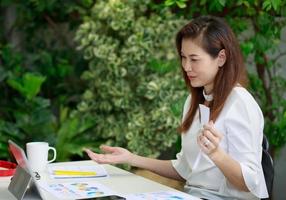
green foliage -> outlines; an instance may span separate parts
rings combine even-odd
[[[5,80],[8,86],[4,89],[9,93],[18,92],[18,94],[6,95],[11,97],[2,102],[4,106],[1,110],[0,131],[0,147],[1,151],[0,156],[2,158],[8,158],[7,143],[8,139],[12,139],[23,146],[26,142],[33,141],[48,141],[52,145],[56,145],[59,155],[57,159],[58,161],[69,160],[74,155],[82,155],[82,148],[91,144],[89,138],[84,135],[85,131],[93,125],[91,120],[77,116],[78,117],[70,116],[67,108],[60,109],[59,119],[58,121],[56,115],[52,112],[50,100],[39,96],[42,85],[46,79],[46,78],[38,74],[34,74],[29,72],[24,73],[22,68],[14,67],[21,65],[22,61],[20,54],[10,54],[11,49],[7,47],[2,49],[2,57],[3,62],[10,71],[5,70],[1,65],[0,68],[3,72],[2,87],[5,86]],[[10,63],[5,62],[11,59],[15,61]]]
[[[282,5],[282,1],[280,0],[265,0],[263,3],[262,8],[266,11],[270,11],[273,7],[274,11],[279,11],[280,6]]]
[[[96,118],[96,125],[92,132],[97,141],[103,141],[107,144],[126,147],[132,151],[142,155],[157,156],[172,145],[177,139],[176,129],[179,124],[178,107],[181,107],[186,94],[179,69],[179,65],[176,60],[174,37],[177,30],[185,22],[164,9],[157,13],[151,11],[148,2],[139,4],[134,1],[111,1],[100,1],[92,8],[91,13],[77,31],[76,39],[80,44],[78,49],[84,51],[84,56],[89,62],[89,69],[83,73],[82,78],[88,82],[88,86],[78,107],[78,112]]]
[[[22,79],[12,78],[8,79],[7,81],[8,85],[19,92],[26,98],[29,100],[33,99],[39,92],[42,84],[45,80],[46,78],[42,76],[33,74],[31,73],[25,73]]]
[[[72,116],[68,115],[68,108],[62,108],[60,114],[60,118],[61,122],[57,132],[57,137],[56,148],[58,152],[57,161],[65,161],[73,155],[83,156],[83,147],[91,147],[103,141],[92,141],[88,134],[85,134],[95,125],[94,119],[89,118],[80,116]]]
[[[6,0],[0,2],[0,21],[1,25],[0,38],[0,86],[1,90],[0,97],[0,149],[0,159],[7,159],[7,140],[12,139],[19,143],[22,147],[27,141],[48,141],[53,145],[57,144],[58,140],[56,136],[58,132],[65,133],[61,128],[65,122],[70,120],[70,115],[66,116],[65,120],[59,120],[60,110],[61,107],[67,107],[72,110],[76,105],[85,86],[79,77],[86,65],[80,53],[75,50],[75,44],[73,40],[73,35],[75,29],[81,21],[80,15],[86,12],[93,2],[88,0],[79,2],[32,0],[24,1]],[[72,156],[75,149],[68,150],[64,153],[67,157],[60,159],[67,160]]]
[[[0,136],[1,134],[0,146],[2,149],[0,156],[3,157],[7,157],[7,143],[8,139],[12,139],[21,144],[31,141],[43,140],[44,137],[46,140],[50,140],[51,134],[55,133],[54,132],[54,127],[53,126],[55,119],[53,115],[50,110],[50,101],[41,97],[37,97],[41,85],[44,80],[43,77],[34,75],[29,73],[23,75],[23,82],[17,82],[12,79],[8,79],[9,85],[13,88],[19,91],[23,97],[16,96],[10,99],[6,106],[4,111],[6,116],[3,120],[0,120]]]
[[[7,158],[9,157],[7,149],[8,149],[8,145],[7,142],[10,138],[11,139],[19,143],[25,138],[25,135],[19,131],[20,130],[16,128],[13,123],[5,122],[7,121],[0,120],[0,157],[3,158]]]
[[[176,4],[179,8],[185,8],[186,6],[186,4],[187,0],[165,0],[165,6],[172,6]]]

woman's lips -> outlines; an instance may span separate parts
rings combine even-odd
[[[195,76],[188,75],[189,80],[190,79],[193,79],[197,77]]]

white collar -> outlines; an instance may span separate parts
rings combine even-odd
[[[206,101],[210,101],[209,102],[213,100],[213,94],[212,93],[208,95],[208,93],[207,95],[203,89],[203,95]]]

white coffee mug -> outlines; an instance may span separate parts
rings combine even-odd
[[[52,147],[49,147],[49,144],[46,142],[30,142],[26,144],[27,158],[28,156],[29,165],[33,172],[40,172],[46,170],[47,164],[52,162],[55,161],[56,157],[56,149]],[[48,154],[49,150],[53,150],[54,154],[53,159],[49,160],[48,159]]]

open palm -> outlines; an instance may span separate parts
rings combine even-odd
[[[88,149],[85,149],[85,151],[91,159],[101,164],[117,164],[128,163],[131,161],[132,153],[125,149],[120,147],[114,147],[103,145],[99,148],[105,153],[103,154],[101,154],[95,153]]]

